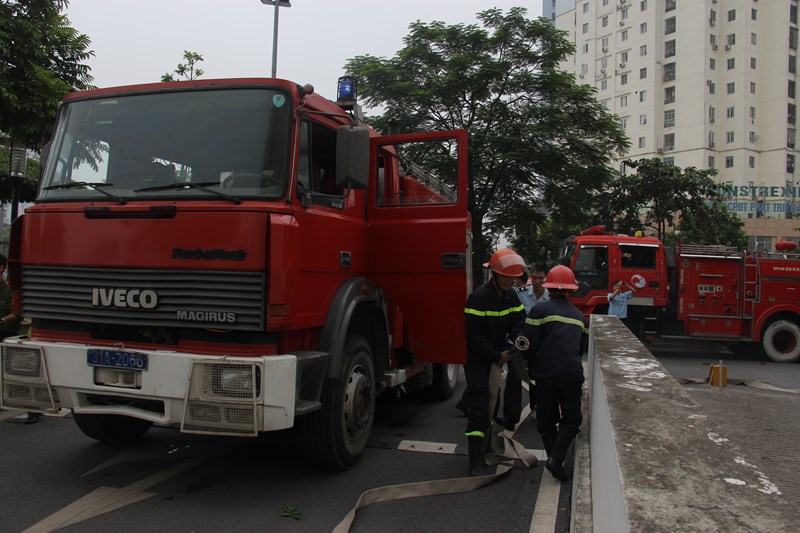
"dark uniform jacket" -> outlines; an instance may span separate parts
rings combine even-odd
[[[12,295],[11,290],[5,280],[0,279],[0,318],[4,317],[11,313],[12,309]],[[3,323],[0,323],[0,339],[11,336],[16,335],[19,327],[18,319]]]
[[[535,378],[547,378],[578,379],[583,377],[581,345],[582,335],[587,332],[583,314],[564,296],[551,294],[551,300],[538,303],[531,310],[525,322],[523,333],[531,343],[528,358],[531,376]]]
[[[502,351],[510,348],[508,340],[513,341],[523,329],[525,317],[524,308],[513,288],[499,296],[491,280],[481,286],[469,295],[465,309],[468,361],[488,363],[499,363]]]

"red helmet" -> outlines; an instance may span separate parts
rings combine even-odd
[[[483,264],[484,268],[489,268],[497,274],[509,277],[518,277],[522,275],[526,266],[525,260],[510,248],[504,248],[494,252],[489,261]]]
[[[572,270],[564,265],[557,265],[549,271],[543,284],[543,288],[554,289],[568,289],[573,290],[578,289],[578,285],[576,279]]]

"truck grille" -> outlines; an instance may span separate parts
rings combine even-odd
[[[250,331],[264,331],[264,315],[265,273],[194,270],[105,269],[99,268],[24,266],[22,273],[22,299],[24,315],[32,318],[121,325],[187,327]]]

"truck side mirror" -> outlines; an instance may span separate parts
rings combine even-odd
[[[369,170],[369,131],[366,127],[346,126],[340,126],[337,131],[336,172],[336,188],[367,189]]]

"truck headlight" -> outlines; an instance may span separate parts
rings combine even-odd
[[[9,377],[14,376],[34,378],[41,378],[43,366],[42,355],[41,351],[37,349],[3,346],[2,351],[4,374]]]
[[[252,398],[257,397],[260,393],[260,367],[253,365],[237,365],[218,365],[214,367],[213,392],[218,395],[231,398]]]

